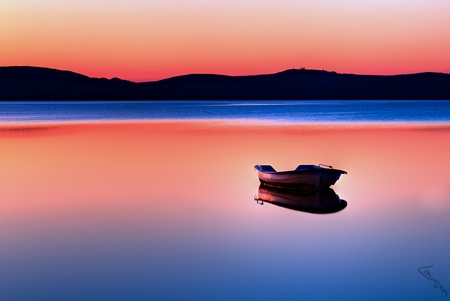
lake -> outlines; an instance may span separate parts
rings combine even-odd
[[[450,286],[450,243],[448,239],[450,206],[450,101],[355,101],[241,102],[0,102],[0,300],[393,300],[446,300]],[[280,170],[294,169],[297,165],[325,163],[348,172],[331,189],[347,206],[333,213],[310,213],[304,203],[324,204],[318,195],[303,197],[303,208],[295,210],[255,200],[260,190],[254,164],[269,164]]]
[[[349,101],[342,100],[340,101],[95,101],[56,101],[10,102],[4,101],[0,103],[0,122],[39,122],[98,121],[177,120],[210,120],[214,119],[240,121],[259,121],[281,123],[325,123],[360,122],[450,122],[450,101],[435,100],[421,101],[375,101],[371,100]]]

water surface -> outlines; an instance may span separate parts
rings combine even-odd
[[[30,122],[57,121],[139,120],[171,119],[176,120],[207,119],[238,120],[261,120],[279,123],[324,123],[347,122],[450,122],[450,101],[435,101],[431,100],[423,101],[373,101],[367,100],[351,101],[342,100],[340,101],[68,101],[0,102],[0,122]]]
[[[316,123],[262,122],[208,119],[159,119],[82,122],[51,120],[35,122],[19,116],[0,124],[0,300],[7,300],[356,300],[402,299],[407,300],[446,300],[446,291],[450,286],[450,244],[447,238],[450,227],[450,179],[448,175],[450,139],[449,122],[401,123]],[[332,188],[348,206],[336,213],[320,214],[287,209],[267,203],[261,205],[254,200],[259,184],[253,164],[270,164],[279,170],[295,168],[299,164],[313,164],[325,163],[348,171]],[[435,279],[443,288],[435,288]]]

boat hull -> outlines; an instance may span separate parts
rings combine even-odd
[[[315,165],[308,169],[277,172],[274,170],[267,169],[266,166],[256,165],[255,168],[258,172],[258,177],[262,185],[284,188],[282,187],[305,189],[316,187],[314,188],[323,189],[335,184],[342,174],[347,173],[341,170],[330,168],[323,168]]]

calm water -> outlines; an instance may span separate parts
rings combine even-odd
[[[0,103],[0,300],[393,300],[446,300],[450,286],[450,221],[450,154],[450,102],[340,102],[126,102],[76,103],[72,102]],[[296,210],[254,200],[260,191],[254,164],[270,164],[279,170],[295,168],[299,164],[325,163],[347,171],[327,195],[287,196],[302,205]],[[310,213],[336,200],[335,194],[347,203],[346,207],[333,213]]]
[[[259,120],[272,121],[285,123],[300,122],[327,123],[342,122],[450,122],[450,101],[428,101],[180,101],[172,102],[168,101],[78,102],[0,102],[0,122],[27,122],[56,121],[97,120],[129,120],[174,119],[181,120],[194,119],[229,119]]]

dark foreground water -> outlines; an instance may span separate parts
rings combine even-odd
[[[84,103],[79,107],[73,103],[0,103],[0,203],[0,300],[393,300],[447,300],[450,286],[450,242],[448,238],[450,209],[450,125],[447,102],[434,103],[434,110],[420,102],[410,102],[426,109],[415,112],[429,116],[406,122],[401,109],[387,122],[369,116],[384,110],[388,103],[367,112],[351,113],[361,117],[345,122],[333,122],[324,101],[318,105],[327,112],[304,113],[315,122],[306,122],[298,111],[302,106],[300,102],[286,103],[284,112],[278,104],[235,103],[182,103],[183,106],[240,112],[237,108],[271,114],[270,108],[276,108],[278,118],[256,119],[255,115],[225,118],[197,116],[178,118],[173,116],[180,108],[174,103],[137,103],[134,110],[131,103]],[[269,164],[280,170],[295,168],[299,164],[320,164],[329,164],[348,172],[327,193],[301,196],[260,190],[254,164]],[[255,201],[257,194],[268,193],[274,200],[289,201],[290,209],[265,201]],[[172,106],[179,109],[142,111],[137,109],[150,105]],[[347,206],[333,210],[323,210],[340,200],[345,200]],[[341,111],[358,111],[353,107],[341,106]]]

